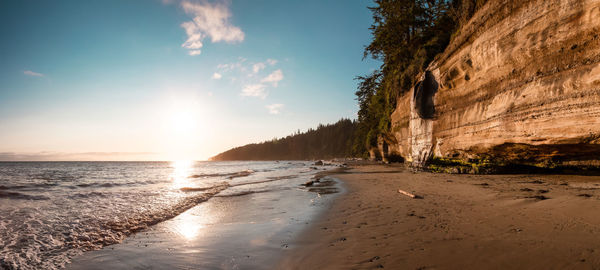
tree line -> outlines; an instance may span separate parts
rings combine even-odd
[[[251,144],[231,149],[216,156],[210,159],[215,161],[230,160],[301,160],[324,159],[350,157],[354,135],[358,122],[347,119],[342,119],[335,123],[325,125],[321,124],[315,129],[309,129],[305,132],[298,132],[283,138],[278,138],[260,143]]]

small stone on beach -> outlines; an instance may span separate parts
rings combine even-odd
[[[533,198],[537,200],[546,200],[551,198],[541,195],[538,195],[534,196],[530,196],[526,198]]]

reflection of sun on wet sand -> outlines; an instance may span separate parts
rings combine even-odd
[[[337,199],[326,213],[293,243],[296,248],[278,265],[283,269],[370,269],[380,267],[395,269],[528,269],[600,268],[600,176],[547,175],[457,175],[422,173],[413,173],[397,167],[371,166],[361,166],[336,176],[343,180],[348,191]],[[398,192],[399,189],[423,197],[415,199]]]

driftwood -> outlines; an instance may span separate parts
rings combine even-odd
[[[423,197],[418,195],[413,194],[402,190],[400,189],[399,188],[398,193],[399,193],[403,194],[414,199],[423,199]]]

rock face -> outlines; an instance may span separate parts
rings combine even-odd
[[[444,53],[437,58],[421,76],[420,81],[416,86],[398,99],[396,109],[392,115],[392,139],[388,141],[387,154],[401,156],[419,167],[433,158],[460,160],[491,160],[505,164],[524,164],[545,167],[568,165],[600,165],[600,0],[490,0],[455,36]]]

